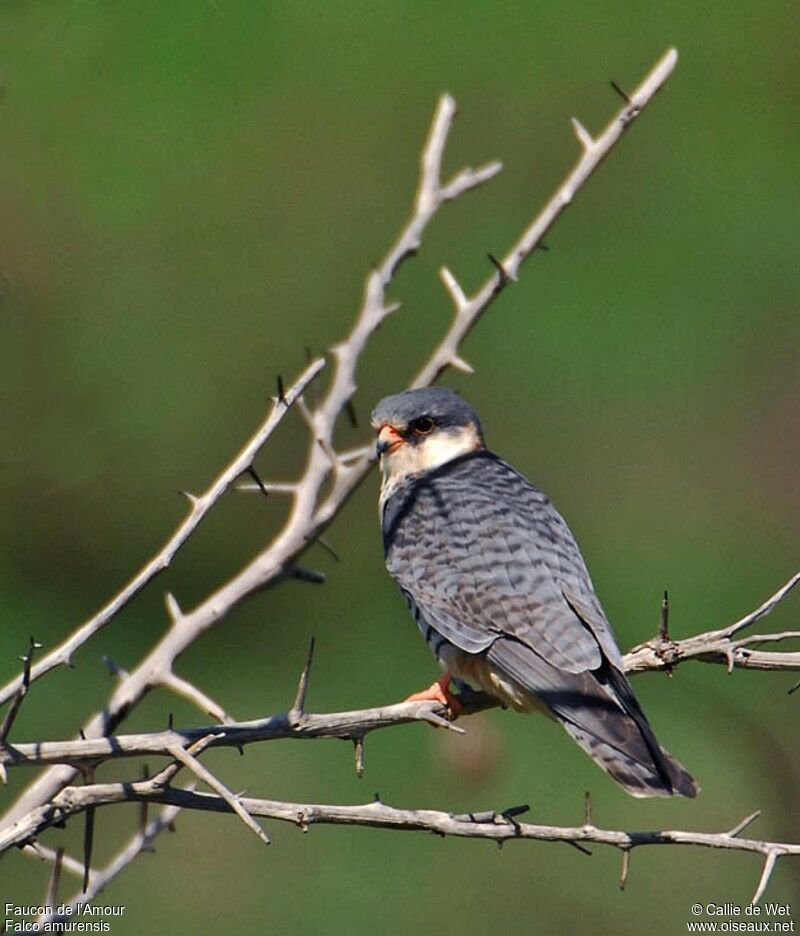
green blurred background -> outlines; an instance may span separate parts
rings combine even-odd
[[[597,131],[619,105],[608,79],[631,88],[673,43],[682,55],[673,79],[548,237],[550,252],[537,254],[478,326],[463,350],[478,374],[447,376],[482,413],[491,445],[546,489],[572,523],[623,648],[652,636],[664,587],[670,588],[675,637],[729,622],[759,604],[798,567],[800,377],[798,373],[798,11],[795,3],[509,3],[3,2],[0,12],[0,307],[2,525],[0,677],[11,677],[30,632],[51,646],[100,605],[154,550],[184,513],[175,489],[200,490],[253,429],[280,372],[287,379],[344,333],[360,300],[362,279],[404,222],[415,186],[418,153],[439,92],[451,90],[461,106],[446,158],[451,169],[500,157],[507,168],[493,183],[444,209],[392,289],[404,308],[384,326],[363,362],[355,404],[362,427],[341,429],[344,445],[362,441],[373,401],[405,384],[449,321],[450,307],[435,270],[446,262],[469,290],[488,276],[487,250],[501,255],[577,156],[569,115]],[[115,882],[104,900],[128,907],[113,933],[200,932],[223,926],[245,933],[427,932],[452,925],[465,933],[679,933],[694,901],[749,901],[761,867],[753,856],[672,849],[635,852],[627,892],[618,891],[619,856],[598,848],[590,859],[563,845],[462,841],[361,829],[268,827],[275,843],[267,851],[232,818],[193,814]],[[465,740],[415,725],[368,738],[365,779],[355,779],[350,744],[287,742],[207,757],[231,787],[271,798],[352,804],[379,794],[390,804],[464,811],[530,802],[532,822],[578,823],[585,789],[593,791],[596,822],[609,827],[723,829],[760,806],[759,836],[799,841],[798,704],[791,674],[725,673],[723,668],[690,663],[668,678],[637,676],[636,689],[661,738],[699,778],[704,792],[695,802],[636,802],[614,787],[556,726],[498,711],[473,718]],[[391,702],[431,681],[435,666],[382,566],[373,474],[329,532],[341,563],[316,546],[306,559],[329,576],[322,589],[292,583],[251,599],[189,652],[178,667],[239,718],[286,709],[311,635],[318,648],[308,704],[321,712]],[[112,688],[100,655],[131,667],[164,631],[163,591],[190,607],[239,568],[277,529],[285,504],[233,494],[220,504],[164,576],[76,656],[77,667],[38,683],[14,730],[16,740],[69,737]],[[301,465],[306,432],[297,416],[288,420],[258,462],[264,478],[289,479]],[[15,852],[0,866],[0,900],[41,901],[47,868]],[[131,730],[203,722],[183,701],[155,692],[126,722]],[[135,808],[117,807],[97,816],[97,857],[109,857],[135,827]],[[800,865],[779,864],[769,896],[800,906]],[[795,598],[760,627],[784,630],[797,621]],[[45,837],[80,851],[80,824]],[[9,802],[24,778],[17,771],[2,798]]]

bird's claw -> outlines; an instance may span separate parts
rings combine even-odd
[[[419,701],[433,701],[438,702],[447,707],[449,720],[455,720],[463,711],[463,705],[456,695],[450,692],[449,686],[451,679],[450,674],[445,674],[427,689],[413,694],[406,698],[404,702]]]

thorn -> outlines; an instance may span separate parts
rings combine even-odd
[[[460,371],[467,374],[474,374],[474,369],[471,365],[458,355],[454,354],[450,360],[451,366]]]
[[[506,819],[525,814],[525,813],[529,812],[530,808],[529,803],[516,806],[510,807],[501,812],[501,816]]]
[[[316,584],[323,584],[325,581],[325,574],[319,571],[299,566],[293,566],[289,571],[289,576],[300,581]]]
[[[586,129],[577,118],[573,116],[571,119],[572,126],[575,134],[579,142],[584,149],[587,152],[593,149],[595,144],[594,140]]]
[[[65,850],[63,846],[59,846],[56,851],[49,881],[45,900],[45,904],[48,910],[55,910],[59,885]]]
[[[757,819],[761,816],[761,810],[757,810],[746,817],[731,829],[728,831],[727,835],[731,837],[735,837],[740,834]]]
[[[352,401],[348,399],[345,404],[345,410],[349,420],[353,428],[358,428],[358,421],[356,412]]]
[[[536,246],[536,248],[545,252],[550,252],[550,246],[543,242],[539,242]]]
[[[523,814],[529,811],[529,805],[527,804],[517,806],[508,808],[500,813],[501,817],[508,822],[513,825],[516,833],[519,834],[521,830],[521,826],[519,822],[517,822],[515,817]]]
[[[198,500],[196,496],[185,490],[181,489],[177,490],[177,494],[183,497],[188,501],[191,508],[194,509],[197,504]]]
[[[630,102],[630,97],[614,80],[610,80],[610,85],[615,92],[624,100],[629,104]]]
[[[128,676],[128,672],[114,661],[109,655],[103,655],[101,659],[103,663],[108,670],[110,675],[115,677],[121,680],[126,678]]]
[[[512,279],[501,262],[491,253],[487,253],[488,259],[497,270],[499,275],[498,285],[501,287],[505,285]]]
[[[792,695],[799,687],[800,689],[800,682],[798,682],[789,689],[787,695]]]
[[[590,850],[578,842],[567,840],[566,843],[579,851],[584,854],[591,857],[594,854]]]
[[[78,732],[80,739],[85,741],[86,740],[86,736],[84,731],[83,728],[78,728]]]
[[[42,647],[30,635],[28,653],[20,658],[23,663],[23,670],[21,684],[13,696],[0,728],[0,744],[4,744],[12,727],[24,699],[30,687],[31,668],[36,649]]]
[[[590,791],[586,791],[584,799],[584,825],[590,827],[593,825],[592,816],[592,800]]]
[[[332,557],[337,563],[341,561],[339,556],[327,540],[321,536],[317,536],[317,541]]]
[[[467,306],[469,302],[463,290],[455,277],[450,270],[446,266],[442,266],[439,270],[439,275],[441,280],[450,296],[455,308],[459,312]]]
[[[630,849],[626,846],[623,850],[622,865],[619,886],[620,891],[624,891],[627,883],[630,861]]]
[[[364,754],[363,735],[352,738],[354,748],[355,768],[358,779],[362,779],[364,774]]]
[[[767,887],[776,863],[778,855],[775,851],[769,851],[766,858],[763,871],[756,891],[750,903],[755,905],[762,897]]]
[[[94,830],[95,807],[91,806],[86,809],[85,816],[84,845],[83,855],[84,859],[84,870],[82,892],[86,893],[89,883]]]
[[[7,785],[8,778],[7,770],[4,763],[0,763],[0,781],[3,785]]]
[[[175,623],[180,620],[183,616],[180,606],[174,596],[169,592],[165,594],[165,605],[169,618]]]
[[[669,600],[668,591],[665,589],[661,605],[661,611],[659,627],[659,636],[662,641],[665,642],[669,641]]]
[[[173,713],[171,712],[169,713],[168,714],[168,730],[173,732],[174,728],[174,720]]]
[[[297,690],[294,702],[290,710],[290,719],[297,721],[304,712],[304,709],[315,645],[315,638],[312,636],[309,643],[309,647],[306,662],[299,679]]]
[[[252,465],[246,469],[246,473],[249,474],[265,497],[269,497],[269,493],[264,483]]]
[[[139,805],[138,828],[140,837],[144,838],[146,832],[148,821],[148,804],[147,800],[142,800]],[[147,764],[143,764],[140,779],[146,782],[149,778],[149,770]]]

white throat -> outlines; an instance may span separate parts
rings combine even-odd
[[[436,469],[456,458],[475,451],[482,447],[482,441],[475,426],[469,425],[455,430],[440,430],[416,443],[404,442],[391,452],[384,454],[381,458],[381,467],[383,474],[383,481],[380,498],[381,502],[385,501],[393,492],[399,483],[409,476],[423,474]]]

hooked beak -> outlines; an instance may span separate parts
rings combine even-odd
[[[385,454],[390,454],[398,448],[405,441],[398,431],[392,425],[386,424],[380,428],[377,438],[376,445],[376,451],[379,457]]]

